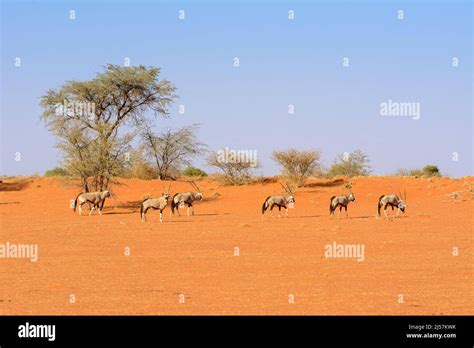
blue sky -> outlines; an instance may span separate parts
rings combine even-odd
[[[257,150],[262,167],[258,172],[267,175],[277,174],[278,169],[270,158],[272,150],[293,147],[303,149],[321,149],[325,166],[331,165],[337,154],[360,149],[369,155],[374,174],[392,173],[399,168],[418,168],[428,164],[438,164],[443,173],[453,176],[473,175],[472,68],[472,1],[462,1],[146,1],[2,1],[1,100],[1,175],[42,173],[60,163],[61,156],[54,147],[55,140],[40,121],[39,98],[50,88],[56,88],[66,81],[90,79],[108,63],[122,64],[127,56],[132,65],[154,65],[162,68],[162,76],[176,84],[179,99],[170,110],[170,119],[156,119],[156,130],[200,122],[199,138],[213,150],[224,148]],[[380,115],[380,104],[389,100],[420,103],[420,119]],[[185,104],[185,114],[178,114],[178,104]],[[459,67],[452,67],[453,56],[459,58]],[[349,67],[342,67],[343,57],[349,57]],[[234,56],[240,59],[240,67],[233,67]],[[185,10],[185,20],[178,19],[179,10]],[[295,114],[288,114],[289,104],[295,105]],[[398,10],[404,10],[404,20],[398,20]],[[15,57],[21,57],[21,67],[15,67]],[[295,18],[288,20],[288,10],[294,10]],[[15,152],[21,152],[21,161],[15,161]],[[76,19],[69,19],[71,9],[75,11]],[[458,153],[458,161],[453,161],[453,153]],[[200,159],[196,165],[204,166]]]

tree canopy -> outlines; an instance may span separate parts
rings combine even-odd
[[[81,177],[86,192],[91,184],[98,190],[106,188],[111,177],[116,175],[127,159],[126,155],[130,149],[129,144],[141,127],[150,122],[146,112],[150,111],[156,116],[168,116],[168,108],[175,98],[175,86],[169,81],[159,79],[160,68],[141,66],[126,67],[110,64],[105,67],[105,71],[98,73],[95,78],[85,81],[68,81],[58,89],[49,89],[41,99],[42,113],[41,118],[52,133],[59,138],[57,146],[62,152],[66,170],[72,174]],[[124,132],[118,131],[125,128]]]

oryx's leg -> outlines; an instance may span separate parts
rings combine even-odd
[[[272,218],[274,217],[273,213],[273,209],[275,204],[272,204],[270,208],[270,214]]]
[[[347,206],[343,207],[345,208],[346,218],[348,218],[348,215]]]
[[[385,205],[384,210],[384,214],[387,219],[389,219],[389,217],[386,212],[387,206],[389,205]]]
[[[188,204],[187,207],[187,216],[189,216],[189,212],[190,204]]]
[[[338,219],[340,218],[340,214],[342,210],[342,205],[339,206]]]
[[[82,208],[82,204],[83,206],[84,202],[80,202],[79,205],[79,210],[78,208],[79,214],[80,215],[82,216],[83,215],[82,212],[83,214]]]
[[[91,215],[96,206],[94,205],[93,204],[92,208],[89,213],[89,217]]]
[[[286,213],[286,217],[288,217],[288,207],[285,206]]]
[[[192,204],[190,204],[192,210],[192,214],[194,217],[194,208]]]
[[[399,216],[401,211],[399,207],[398,209],[396,217],[397,216],[398,217]]]
[[[102,205],[100,202],[99,205],[98,204],[97,209],[99,213],[99,215],[102,215],[101,211],[103,206]]]
[[[281,206],[278,206],[279,211],[278,214],[278,218],[281,218]]]
[[[163,220],[162,219],[162,214],[163,210],[160,210],[160,222],[161,224]]]
[[[148,209],[149,208],[145,208],[142,212],[142,214],[141,218],[142,222],[145,222],[146,220],[146,213]]]

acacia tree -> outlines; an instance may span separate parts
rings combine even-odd
[[[81,129],[74,121],[57,128],[55,133],[60,139],[56,145],[57,148],[62,152],[64,165],[67,172],[80,177],[82,186],[85,192],[89,192],[89,183],[87,178],[94,176],[94,159],[91,152],[94,146],[91,144],[92,140],[92,135],[86,130],[81,131]]]
[[[317,150],[297,150],[292,148],[284,151],[274,151],[272,154],[272,159],[279,164],[282,170],[282,175],[290,182],[298,187],[302,186],[307,178],[311,175],[316,174],[320,174],[322,170],[320,159],[322,154]]]
[[[125,159],[123,155],[129,150],[129,144],[138,128],[147,123],[147,111],[151,111],[154,115],[168,116],[167,108],[176,97],[174,93],[176,89],[171,82],[159,79],[160,68],[143,66],[125,67],[109,64],[104,72],[98,73],[94,79],[86,81],[69,81],[57,89],[49,89],[41,99],[42,113],[41,118],[52,133],[59,138],[58,146],[71,173],[81,178],[84,190],[88,191],[90,178],[95,189],[100,190],[107,188],[110,178],[118,173]],[[126,132],[122,131],[125,125],[130,126]]]
[[[224,183],[231,185],[238,185],[247,183],[251,181],[254,170],[260,167],[260,165],[258,162],[250,161],[245,158],[240,158],[230,159],[222,158],[218,151],[210,154],[207,159],[207,165],[218,168],[222,171],[222,176]]]
[[[159,134],[154,134],[150,127],[145,127],[142,136],[142,144],[146,158],[156,165],[157,173],[160,179],[175,178],[175,174],[185,166],[190,166],[192,158],[204,153],[206,149],[206,145],[200,142],[197,138],[196,134],[200,125],[194,125],[188,126],[175,130],[169,129]]]
[[[327,175],[330,177],[341,175],[350,177],[357,176],[366,176],[370,174],[369,157],[357,148],[356,150],[349,154],[347,153],[338,155],[334,163],[330,168]]]

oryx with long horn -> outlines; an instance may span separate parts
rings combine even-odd
[[[295,200],[294,195],[294,191],[287,182],[284,186],[284,184],[280,183],[281,186],[283,187],[287,194],[280,195],[268,196],[265,200],[262,206],[262,219],[268,207],[270,210],[270,214],[273,218],[273,209],[276,205],[279,208],[278,217],[281,218],[281,208],[285,208],[286,212],[286,217],[288,217],[288,208],[294,208]]]
[[[194,181],[189,181],[189,182],[197,192],[192,192],[176,193],[173,197],[171,203],[171,210],[170,215],[174,215],[175,207],[180,217],[179,208],[187,205],[187,216],[189,216],[189,209],[191,206],[192,212],[193,217],[194,215],[194,211],[193,202],[198,200],[199,201],[203,200],[203,195],[201,191],[197,185]]]
[[[82,215],[82,205],[88,203],[90,208],[92,203],[92,208],[89,212],[90,216],[96,207],[100,215],[102,215],[101,211],[105,202],[106,198],[111,196],[110,192],[107,190],[100,192],[93,192],[81,193],[77,195],[75,199],[72,203],[72,207],[75,213],[77,205],[79,205],[79,214]]]
[[[338,217],[339,219],[340,215],[342,208],[345,208],[346,218],[348,218],[348,213],[347,208],[349,203],[351,202],[355,202],[355,196],[351,189],[352,189],[353,185],[353,182],[352,182],[345,184],[344,187],[349,190],[349,194],[347,195],[335,196],[331,197],[329,210],[331,219],[334,215],[334,211],[339,207]]]
[[[396,208],[398,208],[397,217],[400,215],[400,211],[404,213],[407,207],[406,200],[406,191],[405,189],[403,197],[399,191],[399,195],[394,194],[384,195],[380,196],[378,201],[376,218],[380,218],[380,211],[383,206],[384,208],[384,214],[387,219],[390,219],[386,212],[387,207],[392,207],[392,212]]]
[[[160,197],[156,198],[150,198],[149,196],[145,196],[142,202],[140,212],[141,219],[144,223],[146,220],[146,215],[147,211],[151,208],[155,210],[159,210],[160,212],[160,223],[162,223],[162,214],[163,210],[167,207],[168,201],[170,197],[170,190],[171,184],[170,184],[163,194]]]

